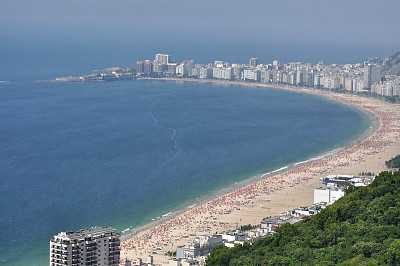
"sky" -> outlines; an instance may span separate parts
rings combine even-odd
[[[248,0],[244,1],[230,0],[148,0],[142,1],[130,0],[0,0],[0,35],[4,41],[10,43],[39,45],[42,39],[59,44],[77,44],[132,45],[144,48],[150,43],[154,46],[174,46],[187,47],[193,44],[214,43],[219,50],[223,52],[223,45],[240,43],[243,48],[247,43],[251,48],[267,44],[277,46],[289,43],[293,46],[318,45],[359,47],[372,56],[389,56],[400,49],[399,18],[400,0],[288,0]],[[385,51],[380,54],[372,52],[378,50]]]
[[[184,38],[180,33],[190,33],[190,38],[200,38],[200,36],[191,36],[199,33],[206,37],[220,38],[224,37],[233,40],[242,36],[256,41],[265,40],[285,41],[296,40],[300,42],[360,43],[367,42],[374,44],[386,44],[390,42],[400,46],[400,35],[398,31],[400,24],[398,13],[400,9],[400,0],[334,0],[282,0],[276,1],[264,0],[232,1],[220,0],[148,0],[144,1],[126,0],[2,0],[0,4],[0,21],[3,26],[1,32],[7,31],[7,25],[19,33],[25,29],[29,29],[37,31],[50,32],[56,36],[65,34],[70,35],[99,34],[102,29],[109,31],[118,30],[123,34],[130,32],[128,38],[137,35],[144,36],[144,32],[149,31],[159,36],[168,35]],[[119,36],[116,32],[112,36]]]

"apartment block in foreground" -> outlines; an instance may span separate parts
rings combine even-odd
[[[113,227],[108,227],[104,228],[100,227],[95,227],[87,229],[83,229],[77,232],[62,232],[55,236],[50,241],[50,266],[57,266],[66,265],[70,266],[91,265],[119,265],[120,254],[119,250],[120,240],[120,236]]]

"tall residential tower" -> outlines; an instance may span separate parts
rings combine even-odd
[[[380,66],[378,66],[370,64],[366,64],[364,67],[364,80],[363,85],[364,89],[371,89],[372,85],[376,82],[380,81],[380,74],[381,70]]]
[[[258,64],[258,58],[250,58],[249,61],[249,66],[252,67],[256,67]]]
[[[167,54],[156,54],[155,57],[155,62],[162,64],[167,64],[171,63],[170,60],[171,60],[171,56]]]
[[[104,228],[100,227],[94,227],[87,229],[83,229],[77,232],[62,232],[55,236],[50,241],[50,266],[57,266],[66,265],[70,266],[91,265],[98,265],[102,266],[109,265],[119,265],[120,254],[119,250],[120,240],[120,236],[113,227]]]

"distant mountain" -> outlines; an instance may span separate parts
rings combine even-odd
[[[400,52],[397,52],[397,53],[388,58],[384,60],[383,65],[382,75],[395,75],[400,76]]]

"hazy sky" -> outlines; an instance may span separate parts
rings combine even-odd
[[[294,61],[315,62],[322,59],[329,63],[351,63],[360,62],[374,56],[387,57],[400,50],[400,21],[399,16],[400,0],[248,0],[244,1],[210,0],[96,0],[0,0],[0,68],[6,66],[11,72],[31,62],[38,63],[52,60],[57,69],[70,63],[72,69],[83,62],[89,64],[85,68],[115,65],[130,65],[136,61],[153,57],[156,52],[171,53],[174,60],[193,59],[200,63],[205,63],[217,60],[245,63],[251,57],[259,57],[261,63],[270,63],[274,58],[284,62]]]
[[[103,34],[126,40],[139,37],[152,38],[156,40],[168,37],[197,39],[214,38],[218,40],[233,40],[245,38],[249,41],[269,41],[278,42],[295,41],[301,43],[348,43],[353,44],[400,45],[399,22],[400,0],[275,0],[252,0],[242,1],[210,0],[146,0],[142,1],[130,0],[1,0],[0,13],[1,33],[14,35],[25,34],[51,34],[55,36],[82,36],[99,37]]]

